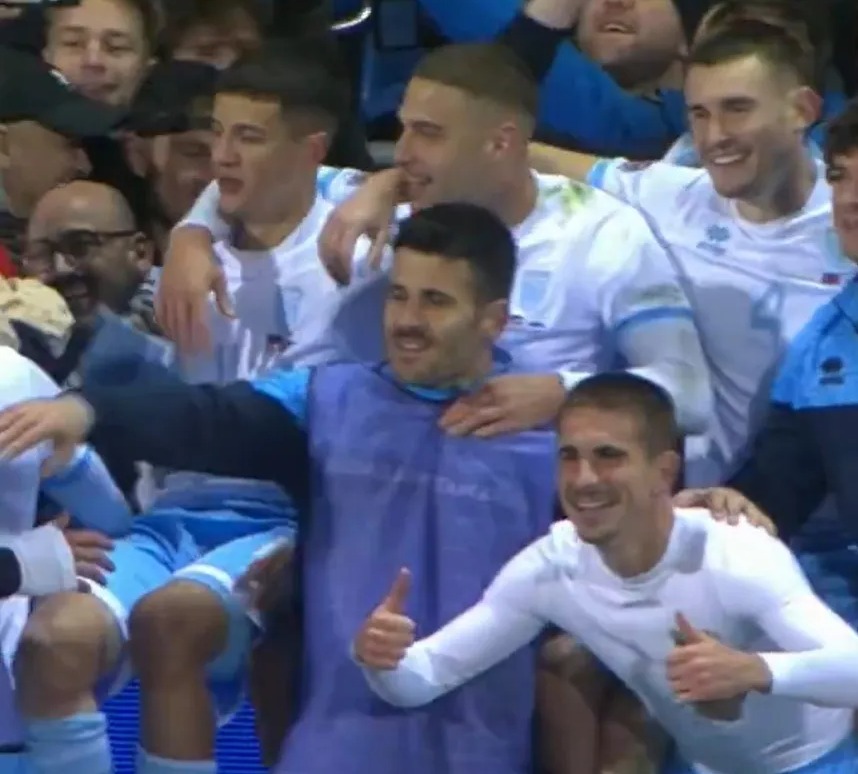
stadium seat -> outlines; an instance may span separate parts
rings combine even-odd
[[[245,704],[233,720],[220,730],[217,741],[218,774],[262,774],[268,770],[261,763],[259,749],[255,733],[253,709],[249,704]],[[113,753],[115,774],[134,774],[136,753],[139,740],[139,688],[136,681],[107,703],[105,707]]]

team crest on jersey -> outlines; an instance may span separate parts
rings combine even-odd
[[[730,239],[731,235],[729,229],[725,226],[718,224],[713,224],[708,226],[705,232],[705,238],[696,245],[697,249],[704,250],[718,256],[723,256],[726,252],[726,244]]]

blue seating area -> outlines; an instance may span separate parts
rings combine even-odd
[[[255,774],[267,771],[261,763],[259,749],[255,734],[253,708],[246,703],[232,722],[220,731],[217,744],[218,774]],[[115,774],[134,774],[136,753],[139,737],[139,688],[135,681],[120,694],[109,701],[105,708],[107,715],[112,746]]]

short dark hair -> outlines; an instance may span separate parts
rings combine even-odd
[[[853,98],[841,113],[827,123],[823,148],[824,158],[827,165],[833,164],[837,156],[848,154],[858,149],[858,98]]]
[[[455,261],[467,261],[473,274],[476,296],[486,303],[510,297],[516,266],[516,243],[509,229],[495,214],[480,206],[462,202],[438,204],[419,210],[401,224],[393,245],[394,250],[405,248]]]
[[[634,416],[640,424],[643,445],[652,456],[677,449],[681,440],[681,435],[672,398],[663,388],[648,380],[627,371],[601,373],[582,380],[569,394],[561,410],[561,419],[567,412],[581,408],[589,408],[603,411],[621,413]]]
[[[329,52],[315,50],[309,41],[293,40],[275,40],[268,42],[258,50],[242,58],[223,73],[216,87],[216,94],[231,93],[278,101],[285,115],[303,120],[309,131],[325,131],[333,135],[350,105],[349,84],[330,59]]]
[[[801,85],[815,86],[814,58],[806,46],[784,28],[753,19],[742,19],[719,28],[710,35],[706,36],[693,46],[687,60],[688,67],[698,66],[713,66],[728,63],[754,55],[779,72],[783,72],[793,75]]]
[[[211,27],[218,31],[231,29],[237,16],[245,16],[255,25],[261,37],[263,33],[266,21],[262,3],[257,0],[164,0],[164,25],[160,38],[160,50],[166,56],[170,56],[190,31],[201,26]]]
[[[411,76],[459,89],[474,98],[484,99],[521,113],[530,120],[536,119],[539,92],[538,85],[532,74],[512,50],[498,43],[473,43],[448,45],[431,51],[418,64]]]
[[[824,87],[828,68],[831,62],[832,54],[831,19],[826,10],[804,0],[723,0],[714,6],[707,19],[707,26],[714,31],[724,26],[751,19],[762,21],[782,28],[791,34],[801,36],[800,44],[810,47],[809,55],[813,57],[815,74],[814,83],[820,89]]]

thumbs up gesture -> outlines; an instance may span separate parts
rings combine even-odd
[[[395,669],[415,640],[415,623],[403,613],[411,585],[411,576],[409,570],[402,568],[399,573],[386,597],[364,622],[354,642],[354,653],[357,660],[363,665],[373,669],[386,670]]]
[[[682,613],[677,613],[673,635],[675,645],[667,660],[667,677],[675,696],[680,702],[692,704],[704,715],[716,719],[735,720],[741,715],[741,704],[746,694],[751,691],[767,692],[771,685],[771,676],[765,663],[758,655],[735,650],[725,645],[709,634],[694,627]]]

